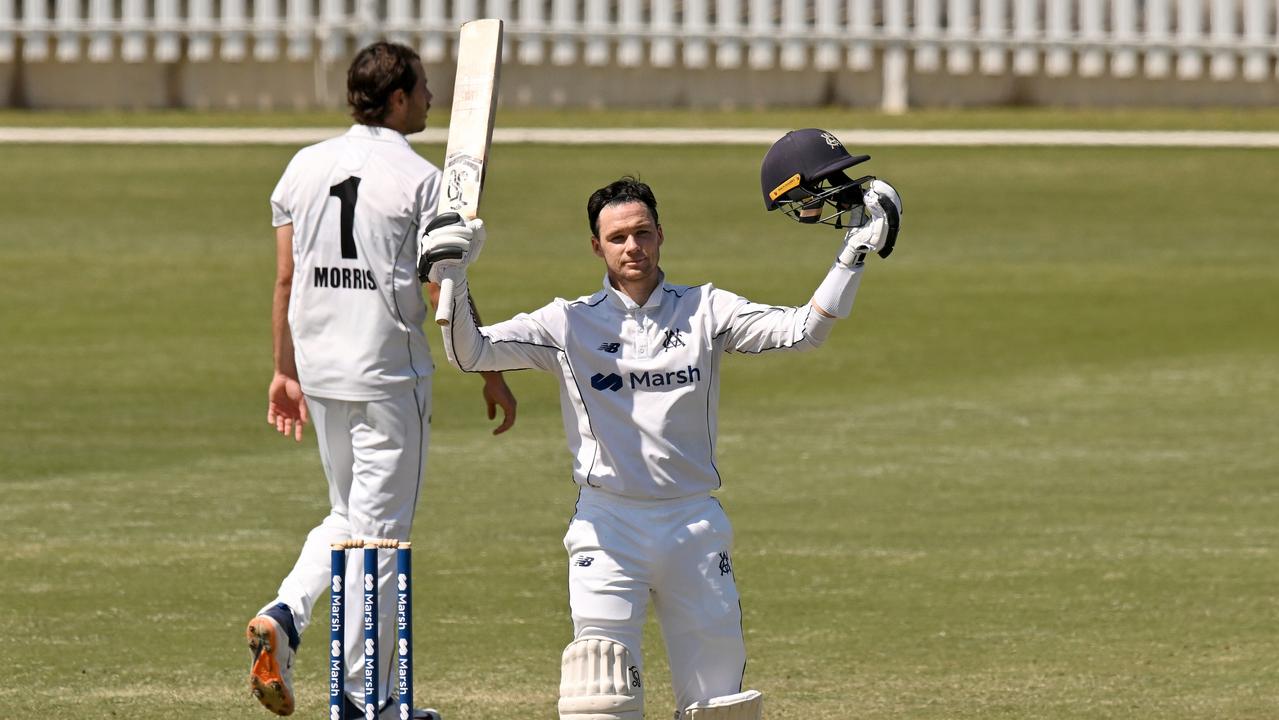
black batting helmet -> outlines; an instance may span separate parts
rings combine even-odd
[[[810,223],[823,222],[840,227],[843,214],[862,206],[862,186],[874,178],[869,176],[852,180],[844,173],[846,169],[870,159],[869,155],[850,155],[846,148],[832,133],[814,128],[790,131],[773,144],[764,157],[761,169],[761,187],[766,210],[771,211],[780,208],[788,215],[801,222]],[[824,207],[828,203],[835,211],[823,218]]]

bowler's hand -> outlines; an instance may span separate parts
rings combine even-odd
[[[268,405],[267,422],[275,426],[278,432],[287,437],[292,434],[296,442],[301,442],[303,435],[303,428],[310,419],[305,399],[299,383],[296,379],[277,372],[271,381],[268,392]]]
[[[483,394],[487,406],[488,418],[491,420],[496,418],[496,410],[500,406],[503,412],[503,421],[493,432],[494,436],[500,434],[511,428],[515,422],[517,401],[500,372],[483,372],[484,383]]]

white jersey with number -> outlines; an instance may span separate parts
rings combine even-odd
[[[433,367],[422,325],[426,317],[426,307],[416,269],[420,229],[435,216],[441,172],[412,149],[403,135],[388,128],[354,125],[345,135],[301,149],[293,158],[271,196],[274,226],[293,225],[294,272],[288,318],[293,338],[300,382],[307,395],[354,401],[384,399],[413,388],[418,380],[431,374]]]
[[[642,307],[604,280],[604,289],[573,301],[558,299],[536,311],[478,329],[469,313],[455,313],[455,321],[444,329],[444,344],[450,362],[466,371],[506,370],[536,368],[556,374],[560,382],[563,420],[577,484],[636,499],[671,499],[709,493],[721,485],[714,457],[721,359],[726,352],[751,353],[814,348],[826,338],[835,320],[817,313],[811,306],[783,307],[758,304],[711,285],[689,286],[661,283]]]

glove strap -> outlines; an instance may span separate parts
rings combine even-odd
[[[848,268],[856,269],[864,265],[866,253],[855,249],[854,240],[854,234],[861,230],[863,226],[851,228],[846,232],[844,240],[844,245],[837,259],[838,263]]]
[[[445,212],[438,215],[429,222],[427,226],[423,231],[424,236],[434,230],[449,225],[459,225],[464,223],[459,213],[455,212]]]

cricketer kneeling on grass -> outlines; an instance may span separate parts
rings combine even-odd
[[[423,242],[424,252],[438,258],[444,249],[462,250],[460,258],[423,263],[432,281],[453,280],[455,311],[442,336],[449,361],[466,372],[538,368],[559,378],[563,419],[580,491],[575,514],[565,535],[574,639],[563,652],[559,710],[562,720],[637,720],[643,716],[642,630],[650,599],[659,618],[668,653],[678,718],[698,720],[756,720],[762,715],[762,694],[742,688],[746,657],[732,556],[733,530],[719,502],[711,495],[722,483],[715,462],[716,418],[721,357],[728,352],[748,354],[819,347],[837,320],[849,315],[870,251],[886,256],[896,238],[902,203],[891,185],[871,178],[849,181],[842,170],[869,158],[850,155],[832,134],[802,129],[779,140],[767,154],[761,174],[766,205],[802,221],[850,226],[836,260],[807,305],[792,308],[760,304],[709,284],[686,285],[669,283],[658,262],[664,234],[651,188],[628,176],[594,192],[587,204],[591,248],[605,263],[603,288],[575,300],[556,299],[538,310],[492,325],[478,328],[468,306],[467,264],[477,256],[485,234],[481,220],[434,229]]]

